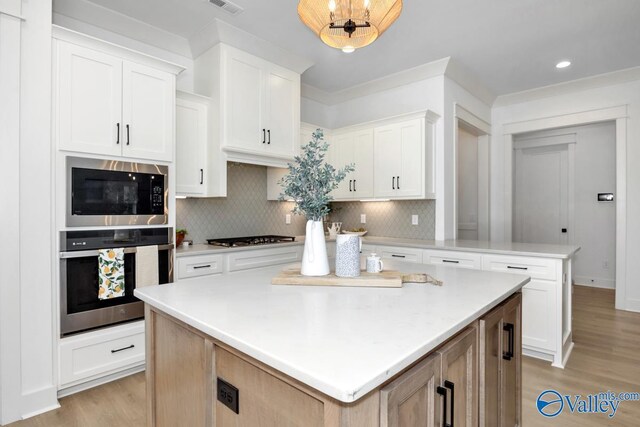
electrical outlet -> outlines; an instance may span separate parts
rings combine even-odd
[[[285,217],[285,224],[291,224],[291,214],[286,214]]]
[[[360,216],[360,220],[361,224],[366,224],[366,214],[361,214]]]
[[[412,224],[413,225],[418,225],[419,223],[419,216],[414,214],[411,218]]]
[[[239,414],[239,392],[238,388],[227,382],[217,377],[217,400],[222,403],[230,409],[237,414]]]

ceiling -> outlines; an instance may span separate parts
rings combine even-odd
[[[502,95],[640,65],[640,1],[634,0],[419,0],[404,0],[404,9],[396,23],[372,45],[348,55],[326,46],[298,20],[296,0],[232,0],[245,10],[234,17],[203,0],[87,0],[187,39],[192,38],[215,19],[222,20],[294,54],[308,59],[314,64],[303,75],[302,82],[328,92],[339,91],[383,76],[450,56],[474,75],[495,95]],[[558,71],[554,64],[563,59],[572,60],[571,67]]]

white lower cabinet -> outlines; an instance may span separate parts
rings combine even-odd
[[[80,334],[61,339],[59,346],[59,389],[63,389],[143,365],[145,361],[145,343],[144,322],[140,321]]]
[[[300,262],[302,258],[303,246],[288,246],[286,247],[252,250],[234,252],[227,254],[227,272],[231,272],[282,264]]]
[[[472,269],[482,269],[482,254],[450,251],[425,250],[423,254],[423,263],[435,265],[444,265],[454,267]]]
[[[523,345],[539,351],[545,351],[556,352],[556,300],[555,293],[556,283],[539,280],[533,280],[525,286],[522,291],[523,297],[523,329],[522,333]]]
[[[376,252],[381,258],[386,259],[392,259],[407,262],[422,263],[422,250],[420,249],[407,248],[388,246],[376,246]]]
[[[179,280],[184,279],[224,273],[224,255],[218,254],[206,254],[196,256],[182,257],[177,259],[177,277]]]

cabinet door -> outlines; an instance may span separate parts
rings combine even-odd
[[[504,305],[504,313],[503,344],[502,348],[504,352],[510,352],[509,357],[502,358],[502,377],[501,394],[502,398],[501,427],[514,427],[522,425],[521,418],[521,407],[522,403],[521,388],[521,372],[522,354],[521,331],[522,298],[520,294],[517,294]]]
[[[299,75],[284,69],[271,67],[267,73],[266,112],[266,120],[263,127],[267,129],[267,145],[265,154],[274,154],[292,157],[299,153],[300,105],[300,79]]]
[[[386,386],[380,391],[380,408],[381,412],[380,425],[386,427],[411,427],[415,426],[426,427],[432,427],[439,426],[441,407],[441,397],[436,394],[436,388],[440,383],[440,375],[441,357],[438,353],[428,357],[399,378]]]
[[[353,189],[355,198],[360,199],[373,197],[374,174],[373,133],[372,128],[354,133],[352,140],[353,161],[355,166]]]
[[[105,155],[120,155],[122,142],[121,134],[122,126],[122,61],[115,57],[82,47],[58,41],[57,72],[57,132],[59,149]]]
[[[265,102],[263,62],[251,56],[232,50],[227,57],[225,95],[225,102],[223,107],[224,129],[223,144],[227,147],[253,152],[264,153],[266,142],[266,129],[263,125],[262,113],[265,108]]]
[[[346,165],[354,162],[353,155],[353,134],[349,133],[334,136],[331,150],[332,164],[335,168],[341,168]],[[339,184],[338,188],[331,193],[331,194],[335,200],[340,200],[351,199],[354,197],[353,186],[353,181],[356,173],[352,172],[347,174],[346,178]]]
[[[205,193],[205,183],[207,146],[207,119],[208,107],[204,104],[182,99],[176,99],[176,193],[182,195],[201,195]]]
[[[438,352],[442,355],[442,383],[446,391],[444,397],[447,401],[447,412],[443,416],[447,423],[459,427],[467,427],[476,426],[478,422],[478,383],[477,379],[478,353],[477,335],[478,331],[476,327],[470,327]]]
[[[399,134],[397,125],[389,125],[375,128],[374,133],[374,193],[375,197],[392,197],[397,195],[396,178],[400,175],[401,161],[401,152],[397,144],[398,142]]]
[[[400,170],[396,179],[396,197],[422,197],[424,193],[424,142],[423,119],[417,119],[398,124],[396,149],[400,154]]]
[[[524,346],[530,348],[555,352],[556,324],[556,296],[555,292],[557,284],[553,282],[533,279],[523,287],[522,292],[523,317],[522,322],[522,342]]]
[[[500,403],[502,382],[501,370],[503,345],[503,308],[500,306],[481,319],[479,325],[479,403],[480,407],[479,414],[480,427],[500,427],[501,409],[501,401]]]
[[[123,62],[123,119],[125,126],[123,133],[123,148],[122,152],[124,156],[150,160],[171,161],[173,157],[175,92],[175,77],[171,74],[138,64],[127,62]]]

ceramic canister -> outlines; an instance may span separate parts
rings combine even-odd
[[[360,275],[360,261],[361,239],[358,235],[349,235],[341,234],[336,236],[336,253],[335,260],[336,264],[335,275],[341,277],[356,277]]]

